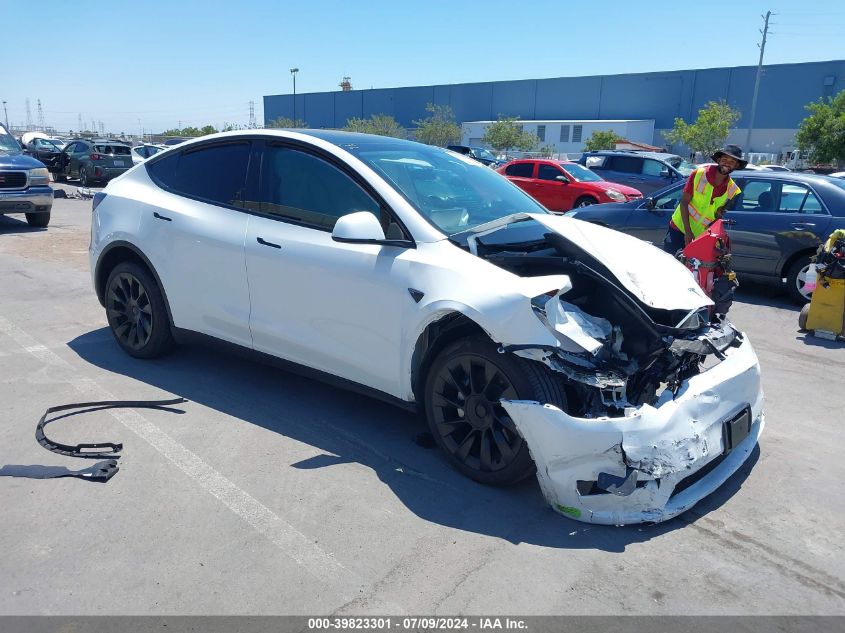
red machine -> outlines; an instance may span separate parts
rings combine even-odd
[[[730,240],[725,227],[725,220],[717,219],[698,237],[685,247],[679,257],[684,264],[691,270],[701,288],[716,304],[711,308],[711,317],[723,319],[732,304],[734,292],[739,285],[731,268]]]

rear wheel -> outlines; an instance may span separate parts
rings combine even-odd
[[[597,200],[591,197],[587,196],[582,196],[576,200],[573,208],[581,208],[589,206],[597,203]]]
[[[86,167],[81,167],[79,173],[80,184],[84,187],[88,187],[90,183]]]
[[[157,357],[169,351],[174,346],[164,298],[154,278],[146,269],[134,262],[124,262],[117,265],[111,272],[106,283],[105,296],[107,319],[113,335],[120,346],[131,356],[145,359]]]
[[[787,288],[791,298],[797,303],[802,305],[810,301],[815,283],[815,273],[810,272],[811,264],[809,255],[805,255],[796,260],[790,267],[787,272]]]
[[[534,400],[566,408],[566,397],[561,385],[545,366],[512,355],[500,354],[494,344],[484,336],[475,336],[450,344],[435,359],[427,376],[424,401],[428,424],[434,438],[449,460],[460,472],[481,483],[492,485],[507,485],[520,481],[534,472],[534,465],[525,442],[500,402],[501,399]]]
[[[29,226],[34,227],[38,227],[42,228],[48,226],[51,216],[51,212],[47,212],[35,213],[26,213],[26,219]]]
[[[807,331],[807,324],[809,313],[810,307],[809,303],[803,306],[799,314],[799,327],[800,331],[805,332]]]

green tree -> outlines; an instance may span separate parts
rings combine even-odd
[[[359,118],[352,118],[348,119],[343,130],[353,132],[357,132],[399,138],[406,138],[407,134],[406,130],[391,116],[383,114],[374,114],[369,119]]]
[[[507,151],[514,148],[524,151],[530,151],[536,148],[539,143],[539,138],[534,134],[523,131],[522,126],[518,121],[518,117],[500,117],[488,127],[482,138],[482,142],[492,147],[498,151]]]
[[[279,117],[267,123],[266,128],[307,128],[308,124],[304,120],[298,119],[295,120],[287,117]]]
[[[585,151],[612,150],[616,148],[616,143],[623,140],[617,133],[611,130],[595,130],[585,143]]]
[[[702,152],[705,156],[709,156],[724,145],[730,129],[740,119],[740,112],[723,101],[710,101],[699,111],[698,118],[690,125],[680,118],[675,119],[673,129],[664,133],[664,137],[672,144],[684,144],[694,151]]]
[[[216,128],[210,125],[205,125],[200,131],[201,135],[205,135],[217,133],[218,131]]]
[[[450,106],[428,103],[425,110],[430,113],[429,117],[412,122],[417,126],[416,138],[421,142],[442,147],[459,142],[461,138],[461,127],[456,123],[454,114]]]
[[[804,106],[811,114],[802,121],[796,134],[796,143],[800,149],[809,151],[811,161],[819,163],[826,163],[836,161],[839,166],[845,161],[845,89],[832,98],[822,99]]]

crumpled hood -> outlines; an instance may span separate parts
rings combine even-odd
[[[698,285],[689,270],[672,256],[646,242],[618,231],[570,217],[540,214],[529,214],[532,219],[577,245],[606,266],[623,286],[645,304],[657,309],[689,311],[713,304]]]

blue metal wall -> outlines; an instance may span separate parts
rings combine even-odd
[[[389,114],[405,127],[414,127],[413,121],[426,116],[425,105],[430,102],[451,106],[458,121],[492,120],[501,115],[532,119],[655,119],[655,129],[671,128],[676,116],[692,122],[705,102],[723,99],[743,114],[736,128],[747,127],[750,110],[756,67],[741,67],[603,76],[544,79],[302,94],[296,95],[296,117],[303,119],[313,128],[341,128],[351,116],[367,118],[374,114]],[[795,128],[806,115],[804,105],[821,97],[834,95],[845,87],[845,60],[764,66],[754,128]],[[294,117],[293,95],[264,96],[265,123],[280,117]]]

